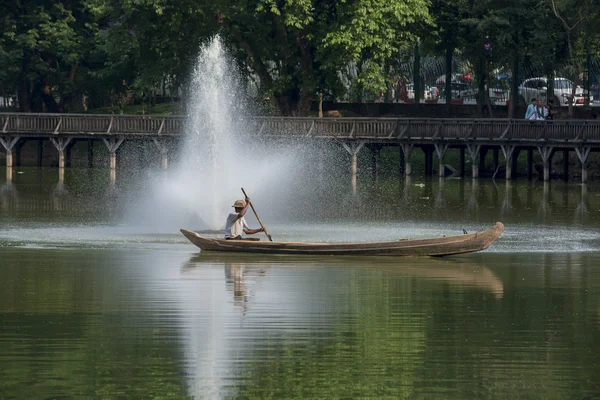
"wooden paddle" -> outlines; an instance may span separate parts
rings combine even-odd
[[[271,236],[266,230],[266,229],[262,223],[251,201],[249,201],[249,204],[253,211],[261,227],[263,228],[264,232],[270,241],[272,242],[273,240]],[[246,198],[249,198],[249,196],[248,196],[243,188],[241,188],[241,189],[243,193]]]

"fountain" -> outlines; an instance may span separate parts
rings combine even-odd
[[[299,171],[291,166],[299,160],[298,151],[288,146],[263,143],[252,137],[252,126],[249,122],[242,82],[235,68],[235,61],[229,56],[221,37],[215,36],[202,47],[192,74],[188,100],[186,129],[174,168],[161,177],[153,175],[150,180],[149,192],[142,197],[146,199],[141,206],[139,199],[134,200],[129,214],[135,225],[150,225],[152,230],[173,232],[183,227],[215,231],[221,229],[234,201],[238,198],[244,198],[239,188],[244,187],[249,190],[249,195],[258,194],[263,201],[262,208],[272,210],[278,194],[268,192],[269,188],[277,187],[279,195],[283,183],[292,179],[289,171]]]

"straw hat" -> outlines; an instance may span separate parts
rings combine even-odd
[[[246,202],[243,200],[236,200],[233,206],[231,207],[238,208],[244,208],[246,206]]]

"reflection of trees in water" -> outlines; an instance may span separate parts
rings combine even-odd
[[[182,375],[178,342],[174,340],[173,326],[158,317],[164,308],[157,310],[156,304],[140,301],[140,297],[131,293],[136,291],[121,270],[123,259],[109,251],[74,251],[5,249],[0,257],[0,312],[2,316],[2,333],[0,397],[13,398],[39,398],[41,392],[44,398],[74,397],[91,398],[185,398],[187,387]],[[2,362],[8,354],[12,358],[10,363]]]
[[[228,343],[227,347],[242,348],[235,356],[235,360],[247,361],[262,360],[266,362],[242,362],[231,387],[233,397],[311,398],[315,397],[368,396],[408,398],[418,385],[420,372],[426,358],[426,346],[432,306],[439,302],[437,294],[449,290],[461,292],[461,297],[473,297],[480,301],[490,298],[482,293],[491,294],[493,299],[502,298],[503,284],[488,268],[477,264],[429,259],[421,260],[384,257],[290,257],[204,253],[194,257],[183,267],[184,274],[197,268],[223,266],[228,290],[235,304],[243,307],[247,329],[236,330],[234,337],[242,338],[242,342]],[[269,281],[260,279],[269,268],[278,271]],[[273,300],[269,295],[274,291],[279,294]]]

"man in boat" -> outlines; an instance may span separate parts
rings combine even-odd
[[[250,234],[248,235],[264,232],[264,228],[254,229],[250,229],[246,222],[244,216],[250,204],[250,200],[247,196],[245,200],[236,200],[233,206],[235,210],[235,212],[229,214],[227,218],[225,229],[225,240],[259,240],[261,239],[247,238],[243,238],[241,233]]]

